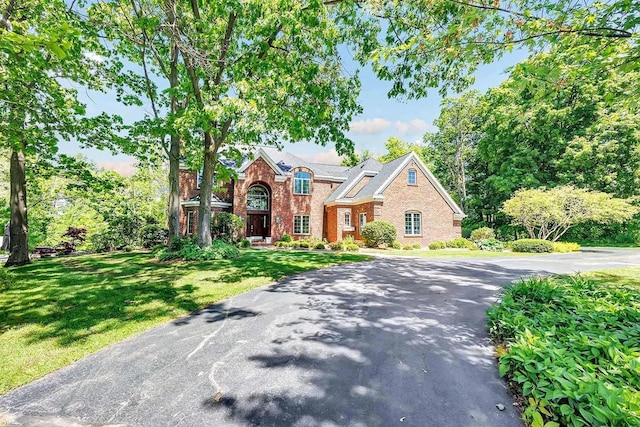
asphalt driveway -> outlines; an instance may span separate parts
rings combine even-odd
[[[505,384],[498,376],[492,347],[486,335],[485,314],[501,286],[523,276],[582,271],[640,265],[640,250],[605,249],[579,253],[520,258],[438,260],[391,258],[309,272],[241,295],[119,343],[0,398],[0,424],[41,426],[127,425],[140,426],[521,426]],[[502,412],[495,407],[500,403],[506,407]]]

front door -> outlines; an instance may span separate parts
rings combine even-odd
[[[247,236],[250,237],[254,236],[267,237],[269,236],[268,229],[268,214],[249,214],[247,224]]]

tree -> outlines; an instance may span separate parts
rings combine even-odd
[[[556,241],[573,226],[590,221],[604,224],[615,222],[621,222],[631,219],[640,209],[630,204],[627,200],[615,198],[605,193],[576,188],[571,186],[563,186],[546,190],[541,188],[537,189],[524,189],[517,191],[513,197],[505,202],[502,211],[513,218],[513,224],[523,226],[531,238],[535,238]]]
[[[130,134],[133,140],[147,143],[143,150],[138,150],[137,155],[144,157],[153,154],[160,154],[169,161],[168,182],[169,191],[167,201],[169,239],[179,238],[181,233],[180,220],[179,173],[180,161],[183,156],[179,131],[175,125],[185,108],[188,97],[183,89],[185,77],[178,50],[179,34],[172,29],[177,25],[177,3],[172,1],[154,0],[115,0],[94,5],[90,10],[112,42],[114,53],[140,67],[138,76],[132,71],[129,75],[130,79],[121,81],[120,88],[127,87],[132,90],[134,95],[122,98],[125,103],[139,105],[146,99],[149,109],[144,118],[133,125]],[[158,79],[163,79],[158,87]]]
[[[111,142],[118,141],[112,118],[103,115],[92,118],[86,118],[84,106],[77,100],[77,90],[62,81],[73,82],[91,89],[100,89],[103,85],[103,78],[108,70],[107,66],[96,61],[96,55],[103,51],[99,43],[95,29],[83,16],[75,2],[28,0],[19,4],[13,0],[0,2],[0,122],[0,146],[10,151],[11,252],[5,266],[29,264],[28,247],[27,195],[26,187],[27,159],[39,154],[40,161],[54,157],[57,150],[58,140],[74,138],[83,144],[107,145]]]
[[[624,72],[615,68],[602,73],[597,80],[577,79],[551,87],[526,71],[532,68],[549,68],[556,60],[553,50],[547,53],[533,56],[513,69],[508,79],[498,87],[490,90],[482,97],[477,109],[469,111],[476,116],[475,121],[480,124],[481,137],[469,162],[468,173],[469,178],[467,212],[475,217],[493,217],[500,209],[501,204],[520,188],[552,187],[569,184],[606,192],[624,198],[639,194],[640,141],[636,136],[640,130],[640,111],[636,103],[630,102],[629,90],[640,77],[639,72]]]
[[[176,25],[172,28],[179,40],[178,47],[188,80],[189,102],[181,119],[182,133],[200,136],[203,169],[197,237],[199,246],[211,244],[211,191],[219,154],[239,160],[246,150],[258,144],[280,146],[283,142],[310,141],[323,145],[333,141],[339,154],[352,151],[352,142],[345,137],[353,113],[361,111],[356,102],[359,86],[357,76],[343,76],[338,48],[352,35],[349,24],[355,18],[354,2],[313,1],[300,3],[287,0],[256,0],[207,3],[167,0],[166,7],[177,12]]]
[[[423,152],[423,148],[420,145],[403,141],[396,137],[391,137],[385,142],[386,153],[378,157],[378,160],[383,163],[391,161],[411,152],[416,152],[419,156],[423,156]],[[423,160],[427,160],[423,157]]]
[[[481,96],[479,91],[470,91],[457,98],[445,98],[441,104],[441,113],[434,123],[438,128],[438,132],[426,133],[423,138],[429,158],[434,165],[434,172],[439,178],[442,183],[455,197],[462,208],[466,209],[467,193],[467,171],[470,161],[475,155],[476,145],[482,134],[482,122],[479,107]]]
[[[374,157],[373,153],[367,149],[364,149],[361,154],[356,153],[358,152],[353,151],[349,153],[342,159],[341,164],[343,166],[353,167],[365,161],[370,158]]]
[[[380,19],[376,30],[385,36],[362,37],[358,58],[364,63],[372,59],[374,70],[380,79],[393,81],[390,96],[425,97],[428,88],[439,87],[443,93],[449,89],[460,92],[469,86],[479,65],[492,63],[517,47],[540,53],[562,42],[566,49],[555,51],[560,60],[550,76],[547,70],[533,70],[541,79],[556,80],[569,76],[587,76],[593,80],[601,70],[623,67],[628,71],[639,69],[640,47],[639,39],[640,17],[640,3],[632,1],[576,2],[569,0],[546,2],[534,0],[515,0],[510,2],[471,0],[467,1],[451,0],[418,1],[393,0],[389,1],[370,1],[362,6],[365,12]],[[596,51],[595,57],[586,53]],[[619,46],[627,46],[622,53]]]

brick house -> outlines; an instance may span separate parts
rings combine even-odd
[[[296,239],[312,236],[325,238],[332,243],[349,235],[360,241],[362,226],[372,220],[387,220],[396,226],[400,243],[427,245],[434,240],[448,240],[461,236],[461,223],[464,213],[415,153],[410,153],[384,165],[371,158],[354,167],[309,163],[293,155],[270,148],[258,148],[252,159],[247,159],[237,170],[237,179],[227,182],[217,182],[212,201],[213,214],[220,212],[233,212],[242,218],[246,225],[245,236],[251,240],[277,240],[287,232]],[[181,225],[183,234],[191,235],[197,227],[197,213],[199,202],[199,173],[181,169],[180,174],[182,214]]]

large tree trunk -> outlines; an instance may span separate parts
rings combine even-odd
[[[200,191],[199,218],[197,232],[197,239],[199,247],[204,247],[210,245],[212,241],[211,234],[211,200],[213,185],[213,178],[215,170],[217,155],[217,145],[214,143],[210,132],[204,132],[204,156],[202,180]]]
[[[180,192],[179,173],[180,151],[180,140],[178,136],[172,134],[171,139],[171,144],[169,152],[169,184],[168,207],[168,220],[169,240],[178,239],[181,237],[180,217]]]
[[[180,139],[178,135],[172,134],[170,139],[169,160],[169,186],[168,209],[168,219],[169,241],[181,238],[180,215],[180,189],[179,174],[180,152]],[[169,65],[169,74],[168,78],[171,90],[173,90],[170,96],[171,104],[171,113],[177,115],[180,110],[180,106],[175,91],[179,84],[178,68],[179,58],[179,52],[176,40],[177,35],[171,32],[171,49]],[[172,27],[176,24],[175,3],[172,1],[166,1],[165,3],[169,22]]]
[[[28,248],[28,232],[26,198],[26,167],[24,150],[12,150],[10,164],[10,209],[11,213],[10,228],[10,255],[4,267],[24,265],[30,263]]]

